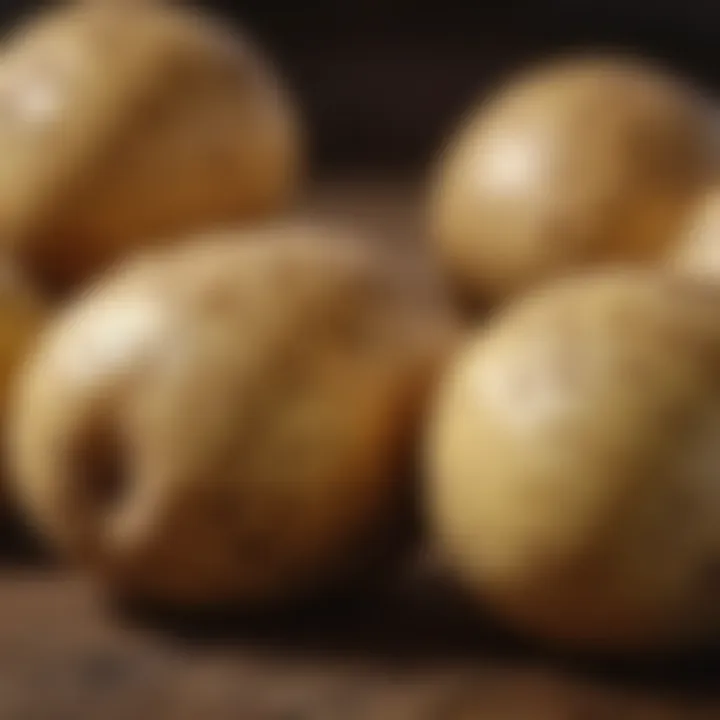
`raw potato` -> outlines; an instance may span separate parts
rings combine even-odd
[[[159,1],[125,3],[112,0],[105,2],[76,2],[48,11],[31,21],[6,43],[0,55],[0,193],[0,234],[32,271],[53,288],[65,290],[95,274],[139,246],[159,238],[172,238],[226,222],[260,218],[281,209],[296,192],[302,169],[302,139],[296,109],[261,52],[247,39],[193,10]]]
[[[641,269],[618,272],[603,271],[546,286],[505,310],[459,354],[444,377],[429,432],[427,508],[435,541],[465,587],[514,628],[548,642],[588,650],[637,650],[709,640],[720,628],[720,365],[720,290],[687,278],[645,274]]]
[[[64,552],[84,564],[120,595],[177,604],[280,601],[328,584],[362,558],[380,536],[402,490],[401,469],[427,387],[452,333],[450,319],[433,287],[415,281],[371,246],[318,229],[277,225],[244,237],[210,238],[131,262],[72,306],[48,331],[19,386],[13,429],[18,497],[38,526]]]
[[[675,237],[687,204],[717,165],[716,136],[706,98],[684,82],[639,61],[608,57],[575,57],[540,65],[503,87],[485,103],[474,109],[452,138],[432,180],[430,228],[436,253],[463,297],[481,303],[492,302],[582,265],[608,261],[645,261],[663,256],[668,243]]]
[[[702,274],[710,278],[720,279],[720,185],[703,195],[692,214],[677,246],[671,254],[670,262],[675,269],[696,274]]]
[[[6,262],[0,265],[0,432],[5,432],[7,407],[12,386],[20,367],[46,320],[47,312],[46,303],[17,271]],[[0,517],[4,517],[5,493],[5,470],[3,461],[0,473]]]

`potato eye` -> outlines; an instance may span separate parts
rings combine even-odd
[[[114,512],[128,494],[130,477],[126,454],[118,436],[105,422],[94,426],[81,437],[76,447],[73,465],[81,497],[90,512],[105,517]]]

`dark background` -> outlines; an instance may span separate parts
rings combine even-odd
[[[315,145],[315,156],[322,166],[410,168],[426,163],[465,105],[490,84],[501,79],[517,65],[571,47],[619,48],[659,59],[716,91],[720,85],[720,0],[525,0],[496,3],[473,0],[317,0],[308,3],[218,0],[199,3],[252,30],[278,62],[302,102]],[[39,3],[0,1],[0,7],[7,21]]]

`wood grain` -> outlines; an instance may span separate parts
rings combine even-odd
[[[0,584],[0,718],[137,720],[145,717],[172,720],[291,720],[572,720],[709,720],[720,717],[720,699],[713,696],[720,668],[709,658],[656,667],[600,667],[547,656],[461,621],[441,604],[418,600],[422,586],[413,587],[413,596],[377,598],[372,602],[282,621],[273,629],[228,618],[209,621],[129,619],[111,611],[84,581],[45,571],[5,577]]]

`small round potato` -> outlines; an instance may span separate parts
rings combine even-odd
[[[642,262],[662,256],[676,233],[689,201],[717,164],[716,144],[707,99],[691,85],[640,61],[615,57],[588,56],[562,59],[537,66],[510,82],[469,114],[443,153],[431,185],[430,228],[434,250],[463,298],[488,304],[585,264],[621,261]]]
[[[670,261],[673,267],[684,272],[699,273],[711,278],[720,279],[720,185],[703,195],[691,215],[679,242],[671,254]]]
[[[357,561],[360,567],[403,492],[402,470],[427,387],[454,332],[441,297],[428,282],[417,282],[372,246],[322,230],[287,226],[252,231],[247,237],[207,238],[131,260],[67,308],[49,328],[19,383],[13,422],[14,467],[19,501],[42,533],[122,596],[180,605],[278,602],[331,583]]]
[[[544,286],[507,308],[458,355],[443,378],[429,433],[427,507],[435,541],[463,586],[516,629],[547,642],[587,650],[614,651],[670,648],[708,639],[720,629],[720,326],[720,290],[691,279],[628,269],[616,272],[605,270]]]
[[[267,59],[252,42],[196,11],[163,1],[133,2],[72,2],[37,15],[5,43],[0,52],[0,196],[0,235],[43,282],[62,291],[75,286],[151,239],[173,238],[215,225],[263,217],[282,208],[295,192],[302,170],[302,138],[297,111]]]

